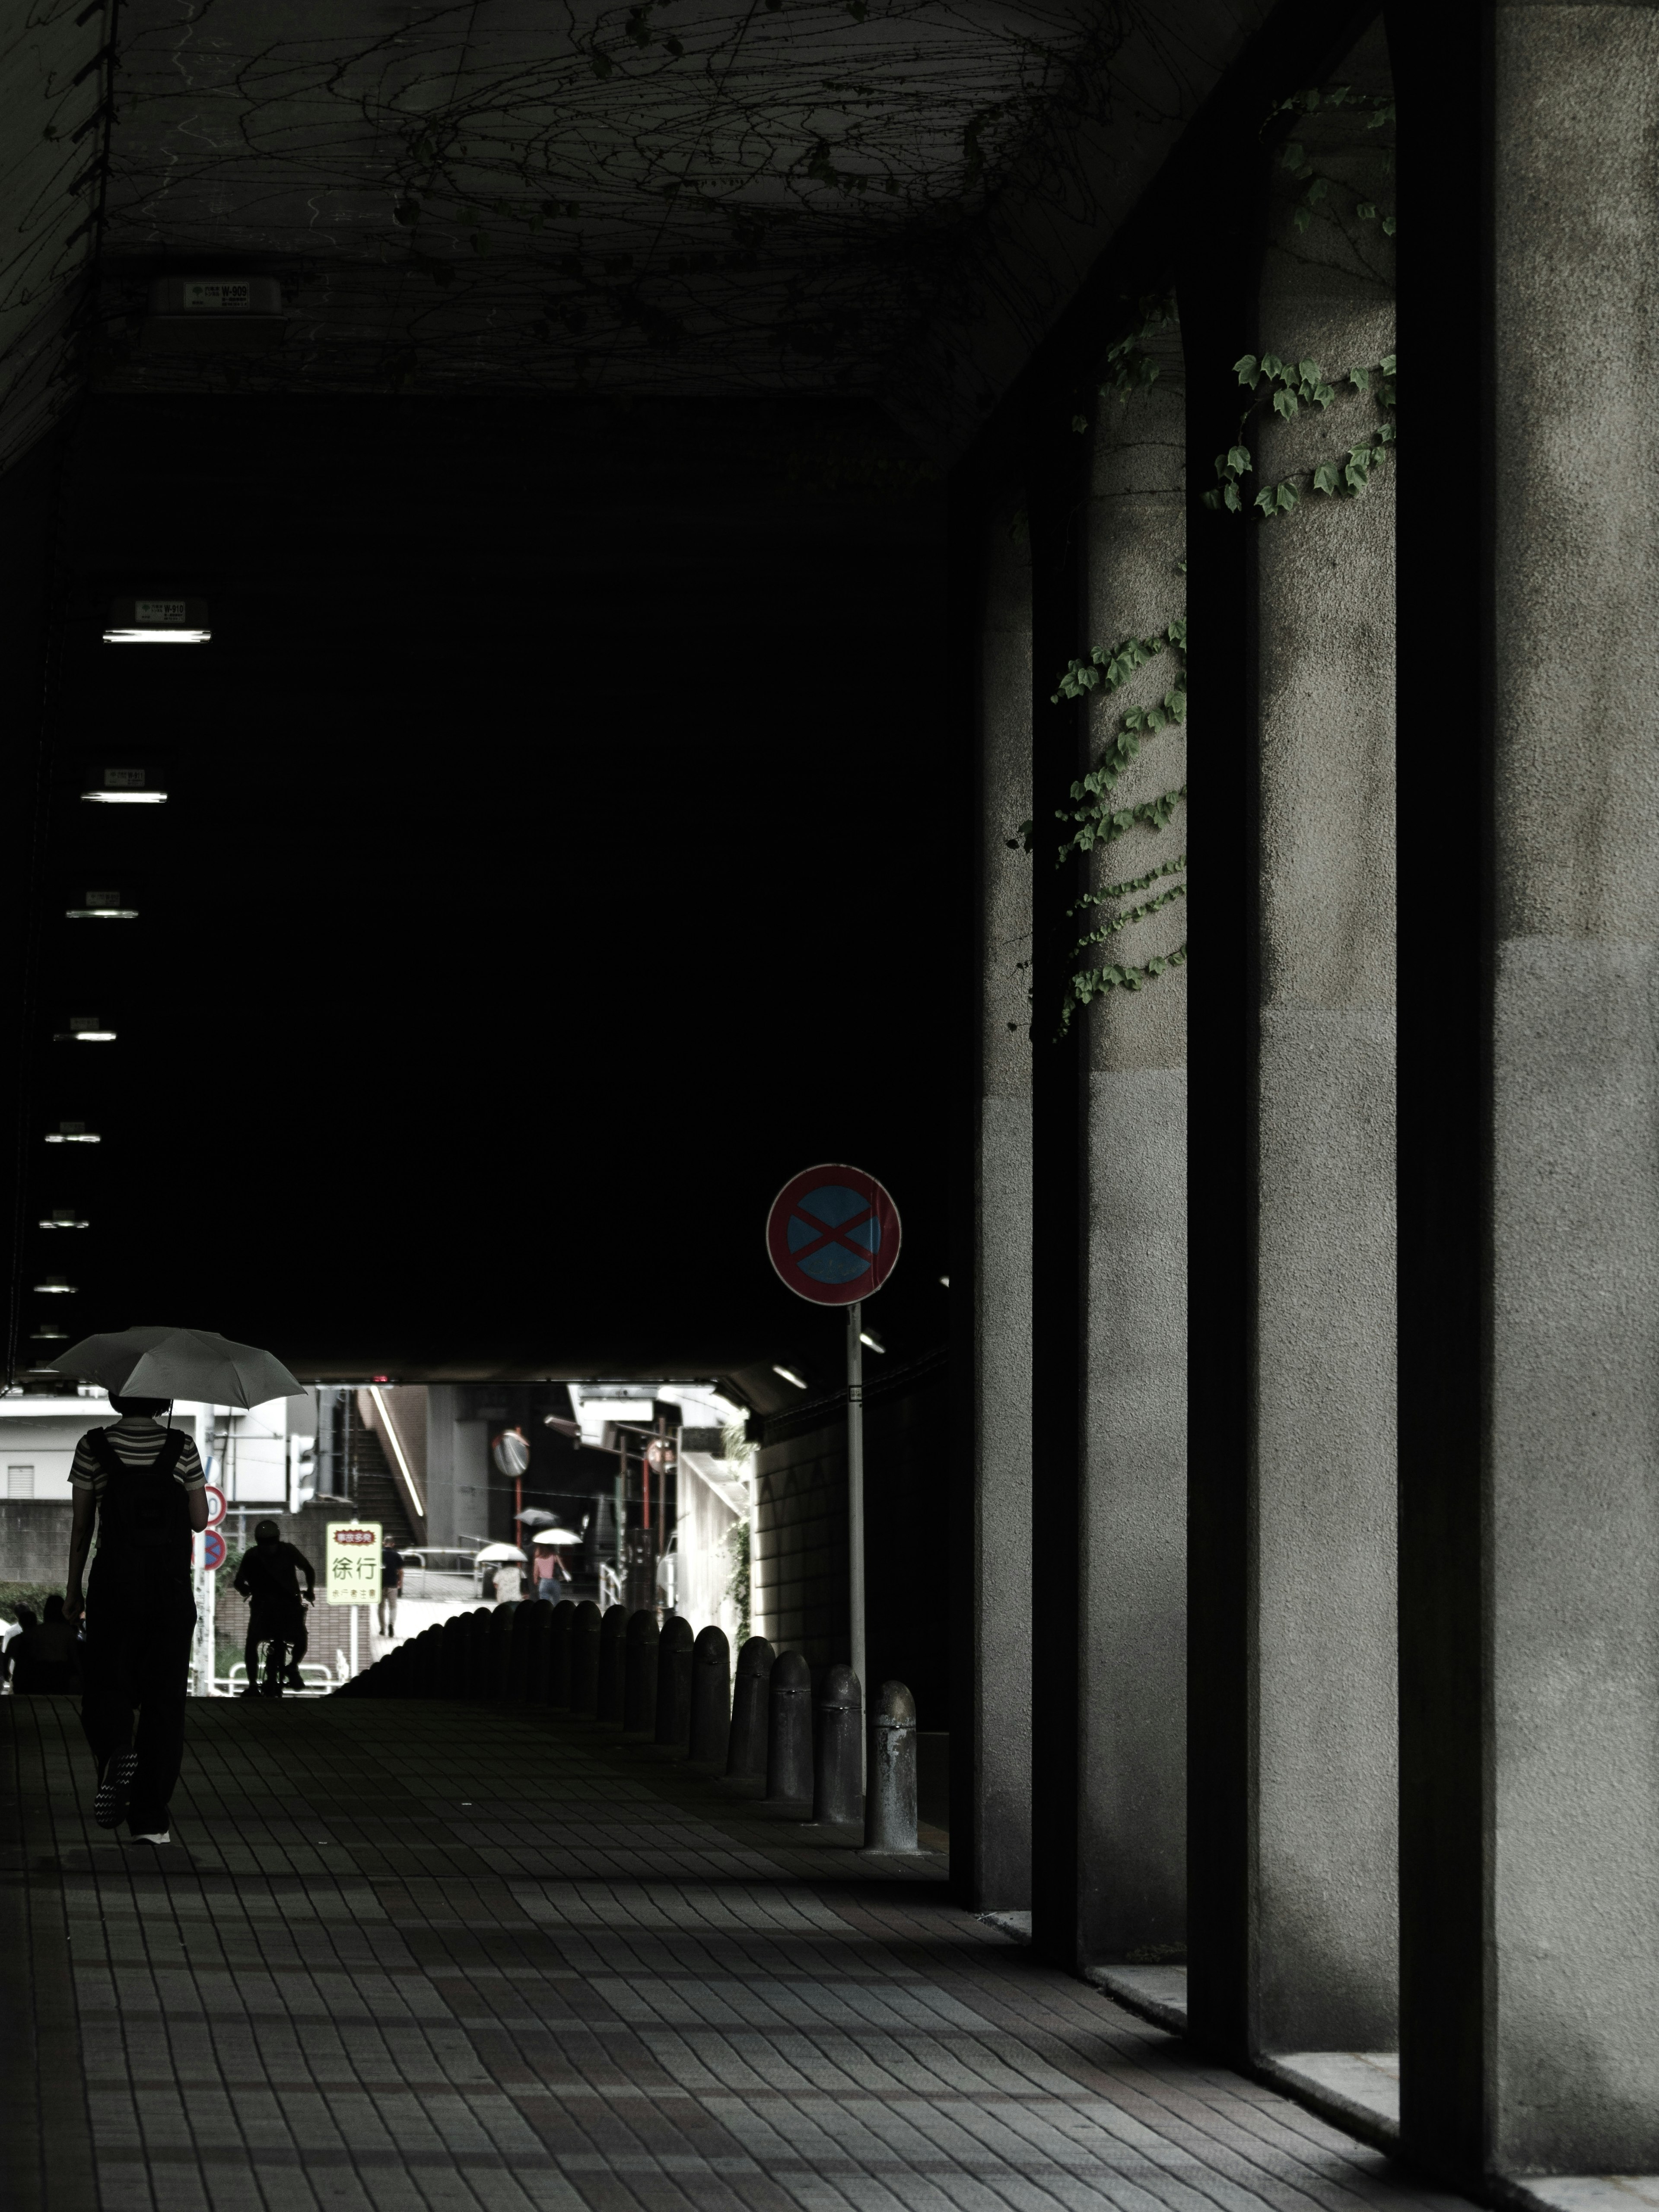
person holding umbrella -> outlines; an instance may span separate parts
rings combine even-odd
[[[79,1442],[71,1469],[74,1506],[64,1608],[66,1620],[85,1620],[82,1719],[98,1773],[94,1818],[110,1829],[125,1820],[133,1843],[159,1846],[170,1841],[170,1799],[181,1768],[190,1659],[197,1619],[192,1588],[193,1541],[208,1520],[204,1472],[192,1439],[163,1422],[175,1396],[244,1407],[301,1392],[301,1386],[270,1355],[206,1332],[143,1328],[85,1340],[53,1363],[60,1372],[103,1384],[118,1419],[109,1427],[90,1429]]]

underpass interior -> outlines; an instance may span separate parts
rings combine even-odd
[[[0,1115],[9,1209],[0,1544],[0,2173],[7,2212],[1606,2212],[1659,2203],[1654,1449],[1659,1424],[1649,648],[1659,532],[1639,415],[1659,264],[1650,173],[1653,10],[1193,0],[41,0],[0,28],[0,884],[12,1053]],[[194,1536],[188,1676],[182,1575],[104,1572],[79,1637],[77,1435],[111,1410],[66,1347],[92,1334],[179,1323],[279,1359],[297,1393],[170,1400],[226,1512]],[[186,1735],[165,1831],[117,1750],[94,1771],[76,1683]],[[768,1207],[814,1163],[878,1182],[899,1212],[875,1286],[875,1193],[769,1238]],[[266,1519],[352,1601],[243,1604]],[[1439,387],[1395,446],[1400,327],[1434,330]],[[256,1694],[241,1638],[293,1653],[308,1618],[311,1673]],[[840,1290],[790,1259],[826,1237]]]

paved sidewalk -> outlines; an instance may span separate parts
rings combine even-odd
[[[195,1705],[172,1849],[154,1866],[90,1825],[91,1783],[71,1700],[9,1700],[0,1726],[0,2019],[9,2024],[0,2081],[7,2212],[1402,2212],[1460,2203],[1414,2187],[1372,2153],[1261,2087],[1193,2061],[1182,2046],[948,1903],[937,1877],[897,1879],[723,1800],[714,1788],[558,1717],[462,1704],[203,1702]]]

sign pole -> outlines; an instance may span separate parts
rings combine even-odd
[[[870,1692],[866,1677],[866,1611],[863,1419],[862,1387],[861,1300],[855,1300],[847,1307],[848,1457],[850,1576],[851,1664],[867,1711]]]

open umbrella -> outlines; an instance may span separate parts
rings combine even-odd
[[[492,1565],[514,1562],[526,1563],[528,1556],[517,1547],[504,1543],[495,1542],[483,1547],[473,1554],[474,1565]]]
[[[171,1400],[184,1399],[246,1407],[280,1398],[301,1395],[305,1389],[271,1353],[203,1330],[149,1327],[88,1337],[50,1363],[60,1373],[101,1385],[112,1395]]]
[[[582,1540],[576,1533],[562,1527],[556,1526],[551,1528],[539,1528],[528,1532],[528,1539],[533,1545],[544,1547],[579,1544]]]

